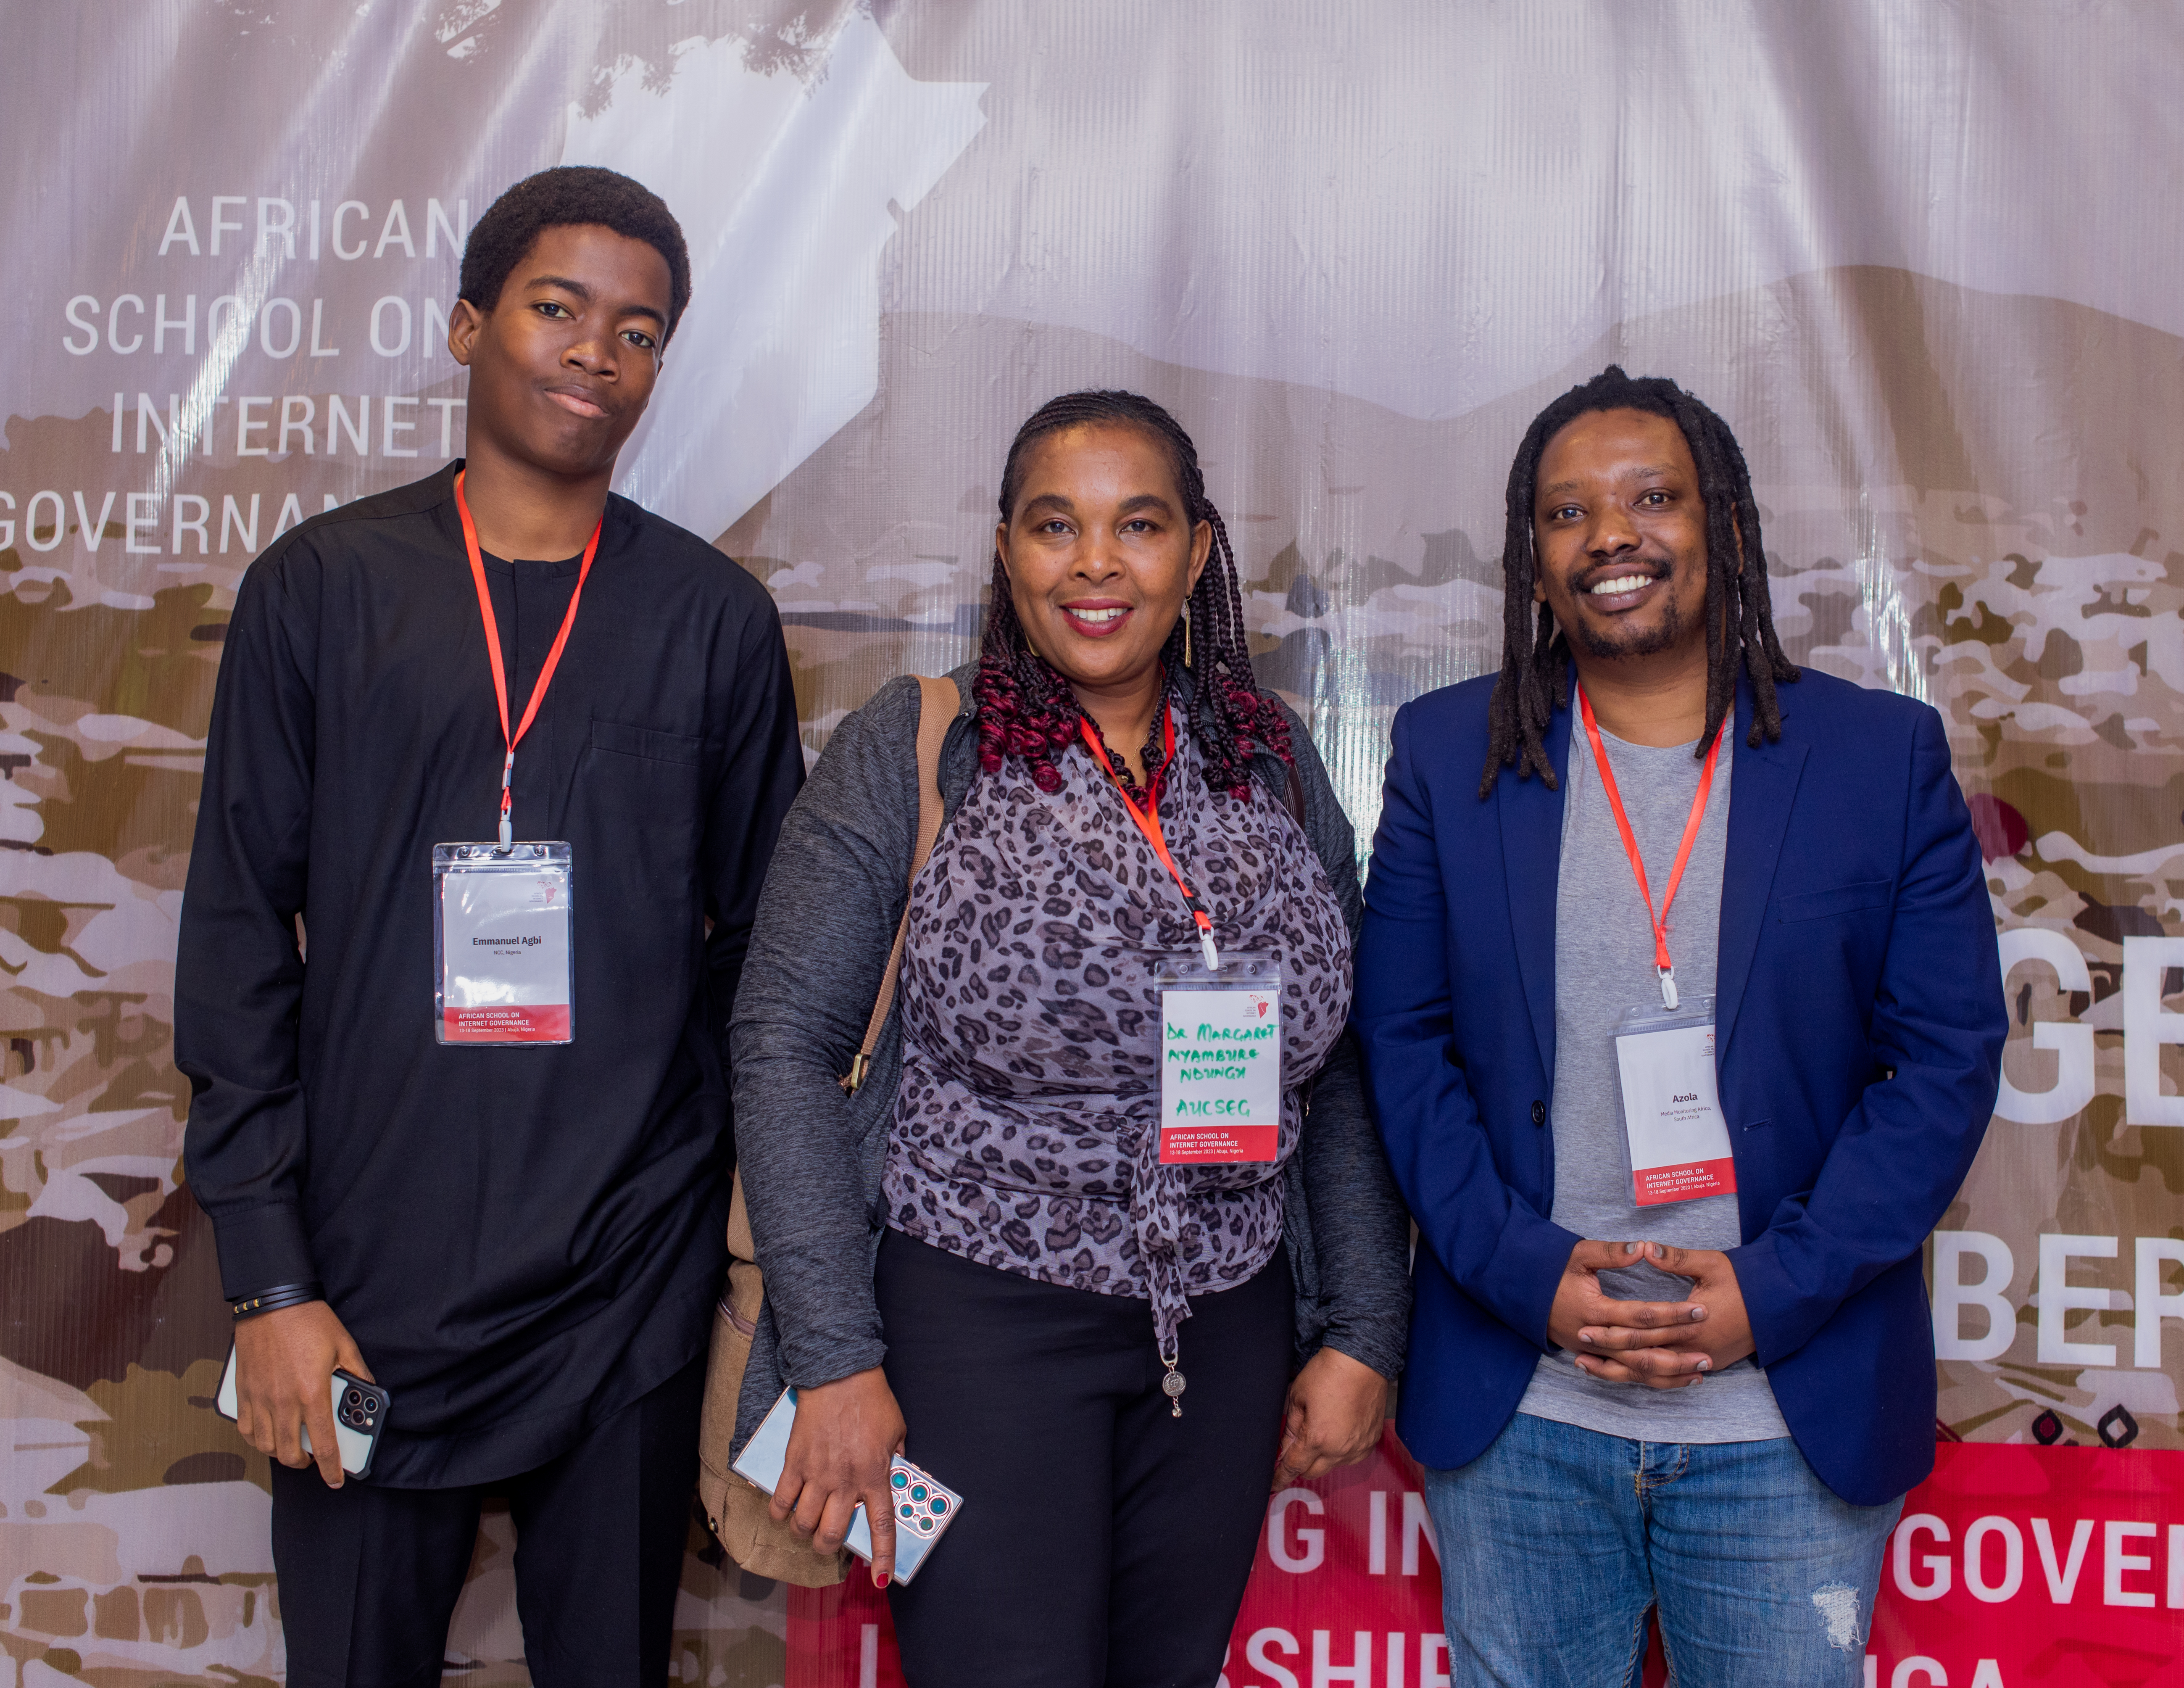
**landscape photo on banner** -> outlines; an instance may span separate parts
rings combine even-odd
[[[1514,446],[1541,404],[1608,362],[1674,376],[1730,420],[1752,463],[1780,632],[1792,660],[1938,710],[1985,855],[2010,1013],[2003,1094],[1980,1158],[1928,1246],[1940,1387],[1937,1465],[1892,1539],[1869,1657],[1882,1685],[2176,1681],[2184,1550],[2184,221],[2145,213],[2184,189],[2184,16],[2050,8],[1507,7],[1411,0],[1341,9],[1286,0],[918,6],[884,0],[374,0],[355,7],[89,0],[11,17],[21,76],[0,117],[11,172],[0,271],[22,309],[0,421],[0,1648],[24,1683],[211,1684],[283,1678],[265,1466],[211,1407],[229,1337],[212,1237],[179,1162],[189,1087],[172,1066],[173,960],[215,677],[237,586],[254,558],[310,515],[425,476],[464,448],[464,379],[443,348],[464,237],[507,185],[562,161],[629,170],[662,192],[688,232],[696,291],[618,482],[765,582],[786,629],[807,756],[889,677],[944,671],[975,651],[1002,459],[1017,425],[1047,397],[1086,385],[1147,392],[1190,429],[1235,542],[1258,671],[1302,711],[1367,850],[1394,709],[1499,662],[1502,492]],[[1368,1465],[1274,1497],[1227,1676],[1230,1684],[1424,1685],[1447,1667],[1417,1473],[1391,1438]],[[676,1614],[676,1680],[732,1687],[884,1680],[892,1644],[868,1589],[798,1593],[740,1572],[694,1523]],[[506,1509],[490,1505],[448,1648],[466,1683],[525,1682]]]

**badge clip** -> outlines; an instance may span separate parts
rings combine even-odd
[[[1197,904],[1194,897],[1191,911],[1198,926],[1202,956],[1206,968],[1210,974],[1218,976],[1222,971],[1220,957],[1214,938],[1210,917]]]

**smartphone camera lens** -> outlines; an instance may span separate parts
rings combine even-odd
[[[347,1392],[345,1397],[347,1403],[353,1407],[361,1404],[363,1398],[361,1391],[352,1386]]]
[[[376,1414],[379,1409],[380,1402],[376,1397],[365,1396],[361,1398],[360,1404],[362,1411],[367,1414]]]

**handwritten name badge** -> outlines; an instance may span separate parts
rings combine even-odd
[[[1159,1160],[1165,1164],[1272,1162],[1277,1156],[1280,1120],[1280,995],[1278,978],[1262,985],[1209,989],[1172,989],[1162,991],[1162,1092]]]
[[[443,1044],[560,1045],[573,1041],[571,846],[566,843],[526,842],[502,850],[495,844],[443,844],[434,847],[437,1038]]]

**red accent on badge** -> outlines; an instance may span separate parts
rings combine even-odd
[[[1691,1199],[1709,1195],[1735,1193],[1737,1187],[1733,1158],[1725,1156],[1716,1160],[1641,1169],[1634,1175],[1635,1205],[1644,1206]]]
[[[443,1010],[445,1036],[448,1042],[490,1043],[567,1042],[571,1037],[571,1009],[566,1005],[535,1006],[498,1005],[471,1008],[448,1007]]]
[[[1162,1164],[1231,1163],[1271,1163],[1278,1152],[1279,1126],[1260,1125],[1171,1128],[1162,1132],[1159,1159]]]

